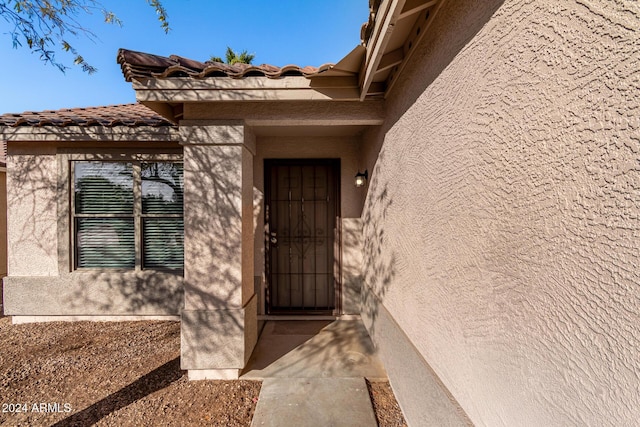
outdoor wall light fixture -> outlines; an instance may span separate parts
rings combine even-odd
[[[355,186],[358,187],[362,187],[366,185],[368,177],[368,170],[365,170],[364,173],[358,172],[355,176]]]

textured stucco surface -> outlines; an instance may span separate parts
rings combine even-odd
[[[156,271],[131,271],[114,273],[96,270],[92,272],[75,273],[51,277],[16,277],[12,276],[4,278],[4,313],[8,315],[73,316],[102,315],[178,315],[183,305],[183,280],[179,274]]]
[[[6,217],[7,207],[6,178],[6,171],[0,171],[0,212],[4,212],[5,214],[0,216],[0,277],[6,276],[7,272],[7,215]]]
[[[81,146],[73,150],[44,142],[34,143],[27,141],[9,142],[7,168],[8,210],[8,242],[9,276],[4,279],[4,313],[10,315],[30,316],[165,315],[177,315],[183,305],[183,280],[180,274],[170,272],[147,270],[143,271],[91,270],[71,271],[71,261],[69,203],[70,179],[69,160],[98,157],[117,158],[133,154],[135,149],[104,150],[86,149]],[[137,155],[154,156],[163,155],[162,150],[136,149]],[[176,152],[173,147],[167,152]]]
[[[376,297],[369,288],[364,288],[362,295],[362,301],[365,306],[377,306],[375,311],[363,311],[362,320],[374,342],[379,344],[378,353],[389,378],[393,379],[392,384],[396,398],[400,403],[405,419],[409,421],[410,425],[440,427],[459,427],[472,425],[470,420],[431,368],[384,307],[375,301]]]
[[[46,147],[26,152],[10,148],[7,158],[7,194],[8,214],[7,235],[9,251],[8,258],[8,273],[13,276],[54,276],[58,274],[57,255],[57,230],[56,201],[57,167],[55,149]]]
[[[635,425],[640,417],[640,91],[640,7],[638,2],[594,0],[518,0],[475,2],[452,0],[447,1],[387,100],[388,120],[381,131],[365,134],[365,156],[373,173],[364,212],[364,280],[475,425]],[[391,384],[400,394],[411,385],[401,374],[390,375]],[[374,327],[381,309],[374,301],[364,308]],[[401,399],[402,408],[420,405],[419,397]]]
[[[185,260],[189,260],[185,264],[185,308],[192,310],[199,310],[242,307],[242,146],[205,146],[195,145],[184,147],[185,183]]]
[[[191,370],[212,370],[211,375],[217,370],[224,371],[230,369],[242,369],[248,360],[257,341],[257,297],[254,295],[243,309],[197,310],[183,310],[181,314],[181,368]]]
[[[249,357],[257,340],[257,298],[254,292],[253,251],[254,238],[253,231],[254,200],[253,181],[253,153],[255,149],[255,138],[245,127],[234,122],[185,121],[181,123],[180,133],[184,147],[185,183],[185,258],[184,281],[185,309],[182,313],[181,332],[181,365],[183,369],[213,371],[193,375],[217,375],[213,370],[220,370],[241,369]]]
[[[342,277],[341,281],[342,287],[342,314],[360,314],[361,310],[362,264],[363,243],[362,238],[363,222],[358,218],[343,218],[341,224],[341,237],[342,259],[341,271]]]

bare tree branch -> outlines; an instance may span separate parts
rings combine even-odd
[[[107,10],[99,0],[0,0],[0,15],[9,26],[8,34],[14,48],[26,47],[31,51],[40,55],[40,59],[45,63],[49,63],[63,72],[69,68],[56,59],[56,51],[71,52],[74,56],[73,64],[81,66],[83,71],[92,74],[98,70],[89,64],[69,41],[69,37],[85,37],[91,40],[96,40],[95,32],[81,25],[77,18],[82,15],[90,15],[98,11],[103,15],[105,23],[121,26],[122,22],[114,12]],[[167,18],[167,13],[160,0],[147,0],[147,4],[155,10],[161,27],[166,33],[170,30]]]

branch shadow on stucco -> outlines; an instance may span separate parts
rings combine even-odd
[[[396,257],[394,251],[390,249],[385,231],[385,221],[392,202],[388,182],[381,182],[376,166],[372,175],[368,191],[368,196],[362,218],[363,222],[363,253],[361,299],[361,314],[364,322],[375,344],[376,341],[376,326],[385,297],[391,287],[397,285],[394,281],[396,275],[395,270]],[[384,158],[384,149],[379,156],[380,164]]]
[[[499,10],[505,0],[491,0],[486,2],[468,2],[460,1],[446,2],[436,17],[424,38],[417,46],[402,73],[410,77],[403,80],[398,80],[386,100],[386,120],[383,126],[371,128],[365,138],[368,144],[365,154],[369,167],[373,171],[362,216],[364,241],[362,276],[362,317],[375,344],[378,320],[384,307],[385,298],[393,287],[403,286],[396,278],[395,264],[397,259],[385,230],[386,216],[393,202],[393,181],[380,181],[378,172],[388,167],[393,168],[385,158],[385,145],[390,130],[399,125],[400,119],[423,98],[429,102],[425,95],[431,86],[476,36]],[[430,105],[421,111],[438,109],[438,105]],[[458,88],[452,87],[450,96],[455,97]],[[421,144],[420,140],[413,140],[410,144]],[[391,172],[402,173],[400,165],[399,169]],[[405,227],[413,227],[413,224],[404,224]]]
[[[47,196],[55,193],[57,186],[56,170],[51,170],[50,159],[43,156],[13,156],[10,161],[14,164],[8,164],[7,201],[8,210],[10,214],[8,228],[8,233],[14,246],[19,246],[27,248],[47,254],[55,252],[56,242],[49,234],[51,221],[55,220],[55,213],[57,209],[57,200]],[[41,274],[49,271],[50,266],[43,266],[33,265],[34,270]],[[28,249],[24,249],[24,253],[14,255],[28,255]],[[18,222],[10,216],[20,217]],[[22,226],[17,228],[16,224],[21,222]],[[15,210],[15,206],[20,206],[19,211]]]
[[[192,211],[185,214],[185,234],[197,244],[185,247],[185,261],[192,267],[186,280],[180,270],[73,270],[72,237],[67,230],[66,239],[59,240],[61,227],[70,229],[70,214],[68,208],[60,209],[61,205],[70,205],[70,182],[60,182],[56,150],[47,151],[48,155],[28,154],[30,149],[20,148],[24,156],[10,155],[10,198],[19,205],[19,221],[13,221],[12,244],[24,247],[31,246],[36,251],[47,255],[50,265],[46,272],[40,272],[38,264],[34,263],[33,272],[22,273],[27,277],[11,277],[16,287],[21,286],[19,298],[23,306],[29,298],[28,308],[19,313],[25,315],[58,315],[81,316],[126,315],[179,315],[184,307],[184,288],[188,289],[190,309],[216,313],[220,321],[209,318],[198,322],[209,327],[215,327],[215,331],[199,328],[199,346],[233,354],[234,348],[225,348],[222,342],[213,342],[211,337],[237,336],[243,327],[242,319],[227,315],[227,308],[241,309],[241,276],[237,268],[241,250],[241,237],[236,238],[242,230],[242,207],[236,196],[241,193],[240,164],[233,155],[222,150],[215,156],[193,156],[192,161],[185,167],[190,187],[184,206]],[[69,264],[56,273],[55,254],[66,250]],[[105,149],[106,158],[113,153],[119,160],[122,149]],[[64,129],[52,128],[50,133],[64,135]],[[177,143],[170,146],[169,152],[175,153],[180,147]],[[41,153],[41,149],[34,146],[33,153]],[[211,286],[221,283],[225,286]]]
[[[110,269],[73,271],[73,262],[70,209],[71,191],[68,164],[59,169],[62,163],[54,151],[29,146],[20,148],[19,154],[11,153],[8,160],[9,180],[8,184],[10,252],[11,257],[34,257],[27,272],[23,259],[19,264],[21,270],[17,275],[14,271],[8,281],[16,286],[13,290],[14,298],[22,306],[18,314],[31,315],[62,315],[81,316],[85,315],[178,314],[182,303],[182,279],[180,271],[121,271]],[[105,150],[91,156],[95,159],[113,159],[113,150]],[[52,126],[49,130],[52,134],[60,133],[63,138],[64,130]]]
[[[243,298],[242,291],[243,193],[242,148],[238,146],[189,147],[189,158],[185,163],[185,179],[190,189],[186,192],[185,209],[191,212],[185,216],[185,263],[189,263],[184,283],[185,299],[185,311],[182,317],[183,326],[182,330],[183,366],[186,360],[191,369],[211,367],[213,357],[216,366],[234,367],[244,364],[243,345],[240,341],[244,339]],[[236,135],[227,135],[225,129],[215,137],[233,141]]]

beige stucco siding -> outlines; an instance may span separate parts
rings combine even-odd
[[[179,314],[183,304],[183,274],[174,271],[99,269],[72,270],[73,253],[70,218],[71,189],[70,160],[107,159],[131,159],[134,155],[141,159],[178,159],[182,157],[176,146],[161,149],[147,148],[142,149],[117,147],[96,149],[55,147],[54,143],[21,141],[9,143],[7,164],[8,214],[8,276],[3,281],[4,313],[10,315],[31,316],[174,315]]]
[[[184,309],[181,313],[181,368],[190,371],[190,377],[206,378],[213,375],[219,379],[221,371],[236,379],[248,359],[257,340],[257,299],[254,292],[253,253],[253,160],[255,141],[252,133],[240,122],[186,121],[180,123],[180,133],[185,169],[184,215],[185,223]]]
[[[370,170],[375,165],[364,211],[364,281],[475,425],[634,425],[640,417],[638,382],[640,375],[640,154],[640,6],[635,2],[553,0],[472,2],[455,0],[447,1],[387,101],[388,120],[380,133],[366,133],[364,149]],[[419,409],[406,391],[407,378],[389,374],[409,421],[419,419]],[[375,316],[382,311],[373,298],[365,309],[375,335]]]
[[[185,147],[185,264],[185,282],[193,292],[189,292],[185,297],[185,308],[193,310],[219,309],[227,306],[235,308],[242,308],[242,200],[241,189],[242,171],[241,166],[243,150],[242,146],[206,146],[194,145]]]
[[[0,212],[4,213],[0,217],[0,277],[6,276],[7,272],[7,218],[6,214],[7,210],[6,176],[6,170],[0,170]]]
[[[8,256],[8,273],[13,276],[54,276],[58,274],[57,255],[57,204],[56,200],[57,164],[54,148],[45,146],[25,152],[9,147],[7,161],[8,241],[11,249]]]

